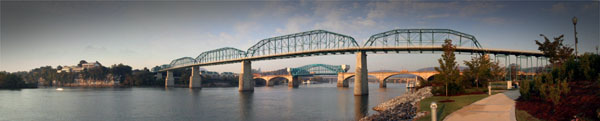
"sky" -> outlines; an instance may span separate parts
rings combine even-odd
[[[578,18],[577,28],[579,41],[579,53],[594,52],[600,40],[599,1],[580,1],[576,2],[558,1],[531,1],[527,2],[507,1],[486,1],[482,2],[466,1],[308,1],[198,1],[176,2],[114,1],[110,2],[86,1],[77,2],[37,1],[23,2],[1,1],[0,28],[0,71],[27,71],[41,66],[76,65],[81,59],[90,62],[97,61],[106,66],[122,63],[137,69],[170,63],[174,59],[187,56],[195,57],[202,52],[223,47],[231,47],[246,50],[262,39],[283,35],[319,29],[326,30],[351,36],[361,45],[372,35],[394,29],[425,28],[435,28],[450,29],[474,35],[484,48],[491,48],[525,50],[538,50],[534,40],[543,40],[540,33],[550,37],[556,37],[564,33],[565,45],[574,46],[573,25],[571,20],[574,15]],[[368,54],[368,67],[369,71],[382,70],[412,70],[440,65],[436,62],[441,53],[429,54],[391,54]],[[317,63],[338,65],[344,63],[354,68],[356,55],[348,54],[259,61],[253,62],[251,67],[265,71]],[[201,67],[209,70],[221,72],[226,71],[239,73],[241,69],[241,64],[232,64]],[[473,56],[463,54],[456,56],[460,64]]]

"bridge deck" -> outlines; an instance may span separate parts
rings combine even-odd
[[[158,71],[161,72],[174,69],[191,67],[196,66],[205,66],[225,64],[234,63],[240,62],[246,60],[252,61],[261,60],[266,60],[286,58],[292,58],[299,57],[316,55],[339,54],[344,54],[348,53],[352,54],[359,51],[373,52],[404,51],[412,51],[416,52],[425,51],[443,51],[443,48],[440,46],[421,46],[417,47],[357,47],[349,48],[329,49],[325,49],[306,51],[277,54],[261,56],[247,57],[219,61],[200,63],[193,64],[173,67],[164,69]],[[508,55],[513,55],[534,56],[538,57],[540,56],[544,56],[542,52],[536,51],[511,50],[505,49],[489,49],[479,48],[461,47],[457,47],[454,52],[477,53],[497,54]]]

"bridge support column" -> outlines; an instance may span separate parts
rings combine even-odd
[[[345,78],[344,74],[342,73],[338,73],[337,82],[337,87],[349,87],[348,82],[344,80]]]
[[[379,87],[382,88],[386,88],[387,86],[386,80],[385,82],[386,77],[391,77],[391,75],[382,74],[378,74],[376,75],[375,76],[377,80],[378,83],[379,81]]]
[[[387,86],[386,82],[384,81],[386,80],[379,80],[379,87],[382,88],[386,88]]]
[[[174,86],[174,79],[175,81],[173,74],[173,73],[170,69],[168,72],[167,70],[167,75],[165,79],[165,87],[169,87]]]
[[[270,87],[274,85],[270,83],[274,83],[269,80],[271,79],[265,81],[265,85],[266,87]]]
[[[202,80],[199,73],[199,66],[193,66],[192,68],[191,75],[189,80],[190,80],[189,84],[189,88],[201,88]]]
[[[247,91],[254,91],[254,87],[253,76],[251,70],[251,63],[249,60],[245,60],[243,61],[242,62],[242,71],[239,77],[239,90],[240,92]]]
[[[291,87],[299,87],[300,81],[297,76],[292,76],[291,80],[288,80],[291,82],[288,82],[288,86]]]
[[[354,94],[355,96],[364,95],[368,95],[368,78],[367,61],[366,52],[357,52],[356,55],[357,55],[356,66],[356,71],[354,86]]]

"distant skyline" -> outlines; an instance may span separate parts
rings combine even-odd
[[[314,1],[226,2],[213,1],[183,2],[36,2],[23,2],[1,1],[0,32],[0,71],[26,71],[43,66],[68,66],[75,65],[81,60],[92,62],[98,61],[105,66],[122,63],[140,69],[169,63],[174,59],[187,56],[194,57],[203,52],[223,47],[231,47],[246,50],[262,39],[300,32],[321,29],[343,34],[354,37],[361,46],[371,35],[394,29],[423,28],[435,28],[450,29],[474,35],[485,48],[495,48],[525,50],[537,50],[534,40],[544,40],[538,35],[543,34],[550,38],[565,34],[564,43],[574,47],[573,26],[571,19],[575,15],[579,20],[577,24],[579,55],[588,52],[596,52],[595,48],[600,42],[599,1],[579,1],[523,2],[511,1],[493,2],[487,1],[483,2],[461,1],[456,2],[418,1],[350,1],[344,2]],[[427,67],[438,66],[437,60],[441,54],[369,54],[367,62],[369,71],[384,70],[414,70]],[[287,59],[258,61],[252,63],[253,68],[265,71],[316,63],[331,64],[349,64],[353,72],[355,65],[355,55],[317,56]],[[241,67],[240,63],[203,67],[208,70],[221,72],[226,71],[239,73]],[[462,60],[470,59],[471,55],[458,55],[458,63],[463,66]]]

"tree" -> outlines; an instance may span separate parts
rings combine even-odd
[[[86,64],[88,62],[84,60],[81,60],[77,66],[80,67],[82,67],[82,64]]]
[[[499,62],[492,62],[490,66],[491,77],[490,79],[498,80],[506,74],[505,69],[505,68],[500,67],[500,66]]]
[[[550,42],[550,41],[545,35],[541,34],[539,36],[543,36],[545,40],[543,43],[537,40],[535,40],[538,47],[539,45],[538,50],[542,51],[549,59],[550,63],[554,66],[558,66],[562,65],[565,61],[573,55],[572,52],[573,54],[574,49],[564,45],[562,44],[564,35],[560,35],[559,37],[554,37],[554,41]]]
[[[503,75],[503,70],[504,69],[500,68],[499,63],[495,62],[491,62],[488,55],[484,55],[484,56],[475,57],[470,60],[472,61],[464,61],[465,65],[468,67],[463,73],[463,74],[467,80],[473,81],[478,88],[482,81],[485,83],[485,82],[493,79],[497,79],[501,76]]]
[[[102,64],[97,61],[94,63],[96,63],[100,66],[102,66]]]
[[[119,65],[113,65],[110,69],[110,73],[116,77],[117,77],[117,80],[124,84],[133,84],[130,82],[126,82],[126,76],[131,75],[132,71],[132,68],[129,66],[121,64],[117,64]]]
[[[452,44],[452,40],[447,39],[443,45],[442,45],[444,53],[442,54],[442,58],[438,59],[438,61],[440,65],[440,67],[435,67],[435,69],[439,74],[437,75],[439,76],[434,78],[436,82],[440,82],[444,83],[446,96],[448,96],[448,88],[449,84],[456,84],[459,80],[460,76],[459,73],[458,64],[457,64],[454,52],[456,47]]]
[[[15,74],[13,74],[5,72],[0,72],[0,88],[7,88],[12,89],[19,88],[23,88],[27,86],[21,77]]]

